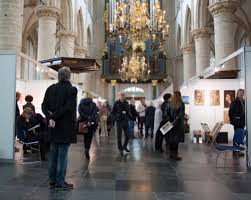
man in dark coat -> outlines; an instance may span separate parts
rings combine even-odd
[[[145,133],[145,138],[149,137],[148,136],[149,129],[151,129],[151,138],[153,138],[154,122],[155,111],[155,107],[154,107],[152,102],[151,101],[150,106],[147,107],[146,112],[146,124],[145,122],[146,126],[145,124],[146,128]]]
[[[236,141],[237,137],[238,139],[239,137],[244,139],[245,135],[244,137],[245,130],[240,132],[236,129],[244,129],[245,127],[245,104],[244,93],[245,93],[243,89],[239,89],[237,93],[237,95],[236,99],[232,102],[230,106],[229,113],[230,122],[234,127],[235,132],[233,141],[234,145],[239,146],[238,142],[240,142],[240,141]],[[244,153],[240,152],[234,152],[233,151],[234,155],[244,156]],[[241,141],[241,145],[242,144],[245,142],[243,141]],[[237,135],[240,134],[243,133],[242,135]]]
[[[170,102],[172,95],[168,93],[163,96],[164,101],[161,106],[162,116],[162,120],[160,124],[159,128],[156,133],[155,146],[155,150],[161,152],[161,153],[165,151],[163,150],[162,146],[164,137],[166,140],[167,145],[168,143],[168,134],[167,134],[164,136],[160,130],[160,129],[163,125],[169,121],[170,121],[170,118],[167,111],[168,110],[170,105]]]
[[[46,117],[48,122],[49,131],[50,151],[49,166],[49,170],[50,187],[56,190],[62,190],[73,189],[73,185],[65,182],[65,179],[67,167],[67,157],[68,151],[70,144],[76,142],[76,113],[77,89],[70,84],[71,70],[67,67],[62,67],[58,72],[58,79],[60,81],[56,84],[54,84],[48,88],[45,94],[44,100],[42,104],[42,110]]]
[[[238,90],[236,99],[232,102],[229,110],[229,114],[230,122],[234,127],[235,131],[238,128],[244,129],[245,125],[245,105],[244,94],[244,90],[240,89],[241,90]]]
[[[129,127],[129,121],[132,117],[130,111],[130,107],[128,103],[125,99],[125,94],[123,93],[120,94],[120,99],[116,101],[113,107],[112,114],[114,117],[116,121],[117,125],[117,136],[118,148],[122,157],[124,154],[124,152],[125,150],[128,154],[130,152],[127,147],[129,140],[129,135],[128,131]],[[122,145],[122,131],[124,131],[125,136],[125,140],[123,146]]]
[[[138,114],[135,106],[135,101],[136,100],[132,99],[129,106],[130,106],[130,110],[132,118],[132,119],[129,120],[129,127],[130,137],[133,138],[134,138],[134,130],[135,122],[137,119]]]

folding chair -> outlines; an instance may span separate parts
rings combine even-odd
[[[235,152],[240,152],[245,150],[245,148],[243,147],[238,146],[234,146],[224,145],[217,144],[216,143],[215,148],[217,154],[216,159],[216,168],[218,168],[218,160],[220,157],[220,155],[224,153],[224,168],[226,168],[227,153],[230,152],[237,151]]]
[[[23,146],[25,145],[29,147],[30,147],[30,149],[38,152],[39,156],[39,160],[27,162],[21,162],[24,164],[30,164],[40,162],[42,161],[41,156],[41,152],[40,145],[39,141],[29,142],[25,142],[18,140],[16,141],[22,145],[22,147],[20,153],[21,153],[20,160],[22,161],[26,158],[23,158]],[[36,144],[37,148],[33,147],[34,144],[35,146]]]
[[[227,154],[229,152],[234,152],[232,151],[238,152],[245,151],[245,148],[240,146],[232,145],[233,146],[227,145],[223,145],[217,144],[216,143],[215,148],[217,154],[216,161],[216,169],[218,166],[218,160],[220,157],[220,155],[224,153],[224,168],[226,168],[226,164]],[[244,136],[246,131],[243,129],[237,129],[238,133],[235,133],[235,141],[237,145],[244,145],[243,140],[244,140]]]
[[[218,124],[217,122],[211,131],[209,127],[207,124],[203,123],[201,124],[203,129],[205,132],[207,139],[208,137],[207,141],[207,144],[209,144],[209,150],[213,147],[214,147],[215,144],[217,144],[216,139],[220,131],[224,124],[224,122],[218,122]]]
[[[17,138],[17,142],[20,144],[21,144],[22,147],[20,152],[21,156],[20,155],[20,160],[23,161],[25,158],[22,157],[23,153],[23,146],[25,145],[29,147],[30,147],[30,149],[38,152],[39,156],[39,160],[35,161],[28,162],[21,162],[24,164],[30,164],[40,162],[42,161],[41,154],[41,150],[39,141],[27,142],[22,141],[18,139]],[[37,147],[36,149],[34,146],[35,144]],[[24,133],[24,134],[26,138],[26,133]]]

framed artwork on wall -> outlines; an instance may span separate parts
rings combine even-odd
[[[211,90],[210,93],[210,106],[220,106],[220,90]]]
[[[184,104],[189,104],[190,103],[190,99],[189,96],[182,96],[182,100]]]
[[[230,108],[231,103],[234,101],[236,92],[234,91],[236,90],[225,90],[224,93],[224,108]]]
[[[197,106],[204,106],[205,104],[205,90],[195,90],[194,93],[194,105]]]

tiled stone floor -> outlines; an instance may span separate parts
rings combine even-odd
[[[117,151],[116,141],[115,136],[107,137],[96,137],[93,142],[91,153],[91,161],[87,162],[84,158],[83,153],[83,141],[81,136],[79,139],[79,143],[71,146],[69,157],[69,161],[67,177],[67,181],[75,184],[75,189],[71,191],[61,192],[56,192],[48,189],[47,168],[47,163],[37,164],[26,164],[28,165],[0,163],[0,200],[73,200],[77,199],[84,200],[251,200],[251,174],[246,172],[245,163],[245,158],[234,159],[230,153],[227,160],[228,168],[224,169],[215,167],[215,152],[208,153],[208,147],[204,144],[193,144],[188,142],[180,146],[180,152],[183,157],[183,161],[178,162],[170,161],[167,154],[159,154],[154,152],[151,139],[136,139],[131,141],[129,145],[131,152],[128,156],[122,158]]]

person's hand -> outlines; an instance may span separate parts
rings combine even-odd
[[[51,120],[50,118],[48,127],[51,128],[55,128],[56,123],[52,118]]]

